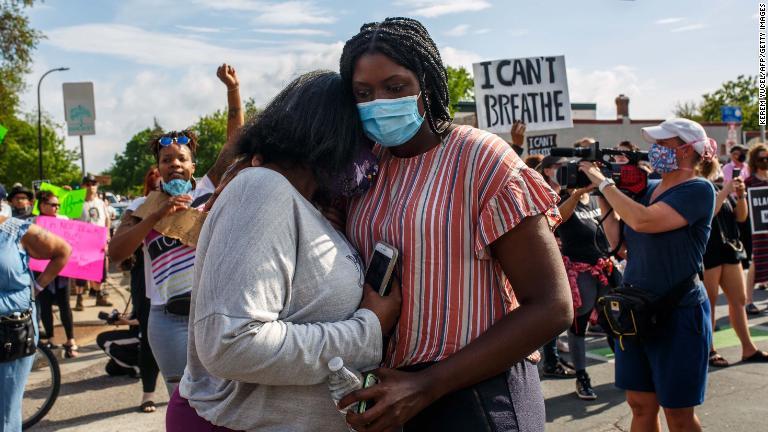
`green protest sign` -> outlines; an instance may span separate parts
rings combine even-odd
[[[0,144],[2,143],[8,131],[8,129],[2,125],[0,125]]]
[[[42,183],[39,190],[53,192],[58,198],[61,205],[58,213],[71,219],[80,219],[87,190],[83,189],[75,190],[70,191],[47,183]],[[38,203],[36,202],[33,211],[33,215],[39,215]]]

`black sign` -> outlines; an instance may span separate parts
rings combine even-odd
[[[538,155],[549,156],[552,148],[556,147],[556,134],[548,134],[550,135],[530,136],[527,137],[528,153],[530,155]]]
[[[750,216],[753,234],[768,233],[768,187],[748,188],[748,195]]]

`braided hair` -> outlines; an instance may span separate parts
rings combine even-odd
[[[364,54],[381,53],[414,73],[417,77],[423,95],[427,121],[431,130],[437,134],[441,134],[447,130],[452,120],[449,110],[450,104],[446,70],[436,45],[423,25],[418,21],[410,18],[392,17],[380,22],[367,23],[362,26],[359,33],[346,42],[340,60],[340,72],[346,86],[351,89],[352,77],[356,61]]]

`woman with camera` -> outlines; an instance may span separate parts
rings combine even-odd
[[[659,407],[663,407],[670,431],[701,431],[701,426],[693,408],[703,402],[706,386],[711,328],[709,303],[703,284],[699,278],[715,205],[715,192],[711,183],[695,176],[694,168],[700,160],[713,158],[717,146],[698,123],[686,119],[674,118],[652,127],[643,128],[643,137],[653,143],[648,156],[650,163],[662,180],[649,182],[646,193],[636,202],[618,189],[612,179],[605,177],[597,166],[589,162],[582,162],[580,168],[598,188],[615,212],[626,224],[624,235],[627,251],[627,260],[623,286],[618,292],[631,290],[642,294],[645,316],[654,315],[659,320],[645,335],[621,337],[616,345],[616,385],[626,391],[627,401],[632,410],[632,430],[660,430]],[[611,220],[606,229],[618,230],[618,224]],[[610,306],[623,306],[617,303]]]
[[[715,215],[712,221],[712,229],[703,260],[704,266],[704,282],[710,302],[713,328],[715,321],[714,310],[719,288],[723,290],[729,306],[729,319],[733,328],[741,343],[742,349],[742,362],[768,362],[768,354],[757,349],[749,333],[746,309],[746,288],[741,261],[746,258],[746,251],[740,239],[739,223],[747,221],[748,209],[745,185],[741,177],[737,177],[732,180],[726,180],[723,185],[714,184],[718,191],[715,204]],[[704,178],[714,182],[720,173],[720,164],[715,158],[710,161],[702,161],[699,165],[699,174]],[[712,344],[709,356],[709,364],[713,367],[729,367],[728,361],[719,354]]]

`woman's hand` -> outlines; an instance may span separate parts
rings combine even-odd
[[[736,195],[738,199],[742,199],[745,196],[746,192],[746,187],[744,181],[739,177],[737,177],[731,182],[733,191]]]
[[[579,162],[579,170],[585,174],[586,174],[592,183],[593,186],[596,187],[600,185],[605,178],[605,177],[595,163],[586,161]]]
[[[219,79],[226,85],[228,90],[232,90],[239,87],[239,81],[236,74],[235,69],[231,66],[225,63],[218,67],[216,74]]]
[[[413,417],[437,399],[437,395],[432,389],[427,371],[410,373],[381,367],[373,372],[379,378],[380,383],[368,388],[351,392],[339,402],[338,407],[345,407],[357,401],[366,400],[372,400],[376,403],[371,409],[362,414],[348,412],[346,420],[357,432],[370,432],[387,431],[402,425]]]
[[[391,289],[388,295],[384,296],[379,295],[370,285],[365,284],[363,298],[360,305],[360,309],[368,309],[378,316],[383,335],[387,335],[391,332],[398,320],[401,308],[402,297],[401,294],[401,287],[398,279],[393,276],[391,283]]]
[[[182,195],[169,197],[164,205],[149,217],[153,219],[151,220],[157,221],[176,212],[188,209],[192,202],[192,196],[184,194],[186,195]]]

